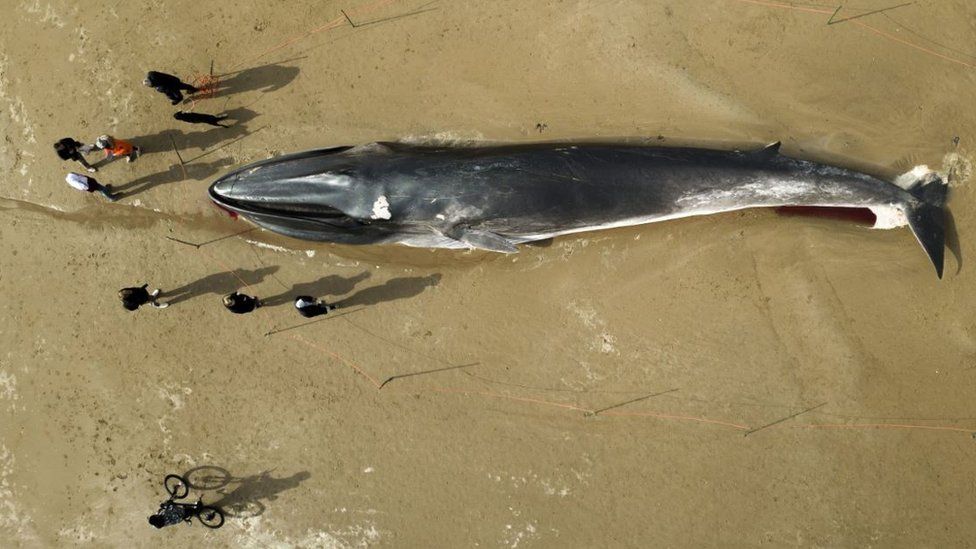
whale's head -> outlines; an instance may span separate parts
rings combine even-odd
[[[248,165],[221,177],[209,187],[210,199],[222,209],[245,217],[266,228],[301,238],[341,242],[377,241],[389,230],[382,225],[391,218],[388,200],[383,191],[366,176],[362,158],[344,153],[352,147],[340,147],[278,157]]]

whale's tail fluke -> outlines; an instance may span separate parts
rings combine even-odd
[[[917,202],[907,205],[906,214],[910,228],[932,262],[940,279],[943,275],[945,239],[945,206],[948,190],[947,184],[934,172],[930,172],[918,179],[908,190]]]

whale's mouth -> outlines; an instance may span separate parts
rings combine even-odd
[[[338,209],[326,205],[281,203],[265,204],[258,202],[240,200],[219,195],[211,192],[211,200],[215,206],[234,217],[240,214],[251,214],[284,218],[328,220],[336,220],[351,219],[348,215]]]
[[[844,221],[865,226],[875,226],[878,220],[878,217],[875,212],[868,208],[861,207],[803,206],[782,206],[774,208],[778,214],[791,217],[811,217]]]

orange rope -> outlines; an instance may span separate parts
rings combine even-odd
[[[881,36],[923,52],[927,53],[944,60],[970,68],[976,68],[976,64],[971,63],[945,55],[925,47],[906,40],[890,34],[860,21],[848,21],[851,23],[859,26]]]
[[[340,16],[320,26],[293,37],[231,67],[232,71],[243,65],[257,60],[269,54],[284,48],[316,33],[340,27],[347,23],[345,16]],[[378,1],[345,11],[348,13],[358,13],[370,11],[385,6],[397,0],[378,0]]]
[[[296,335],[290,335],[291,338],[328,354],[337,360],[353,369],[372,383],[378,391],[383,385],[362,368],[352,362],[347,360],[337,353],[308,341]]]
[[[976,64],[971,63],[949,56],[940,53],[926,47],[904,39],[883,31],[877,28],[857,20],[849,20],[848,23],[856,25],[877,35],[890,40],[904,45],[944,60],[970,68],[976,68]],[[833,15],[835,11],[813,8],[760,0],[732,0],[741,3],[758,5],[773,8],[786,9],[803,12],[827,15]]]
[[[814,8],[794,6],[794,5],[772,2],[768,2],[760,0],[734,0],[739,2],[759,5],[768,7],[772,7],[821,14],[832,15],[834,12],[830,10],[822,10]]]

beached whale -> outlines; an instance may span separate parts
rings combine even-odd
[[[376,143],[369,145],[309,151],[254,163],[220,178],[208,189],[212,200],[226,210],[240,214],[260,226],[295,238],[351,244],[397,243],[412,246],[443,248],[472,248],[509,253],[518,251],[515,245],[568,234],[756,207],[795,206],[869,208],[876,216],[875,228],[909,226],[942,277],[944,249],[944,209],[947,187],[936,173],[920,167],[891,182],[858,172],[780,155],[778,143],[750,152],[603,144],[540,144],[470,147],[421,146],[396,143]]]

